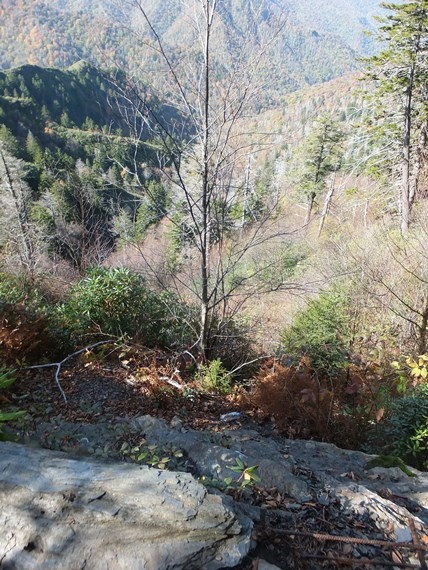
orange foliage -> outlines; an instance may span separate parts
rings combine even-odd
[[[287,367],[276,361],[271,361],[262,368],[256,378],[250,396],[251,405],[256,415],[262,419],[273,419],[278,429],[289,437],[312,438],[331,442],[343,447],[356,449],[382,420],[385,413],[385,399],[396,394],[394,381],[385,376],[384,370],[372,363],[349,366],[341,375],[334,378],[318,376],[311,366],[309,359],[304,358],[297,367]]]
[[[39,363],[42,358],[52,354],[56,343],[49,332],[47,323],[44,317],[34,314],[29,311],[22,305],[7,305],[0,308],[0,363],[15,365],[17,361],[35,362]]]
[[[313,370],[308,359],[303,359],[297,368],[286,367],[275,361],[269,363],[262,368],[257,377],[251,395],[251,402],[257,409],[258,415],[262,417],[272,417],[280,430],[287,432],[290,437],[326,437],[331,418],[334,396],[333,391],[320,383]]]

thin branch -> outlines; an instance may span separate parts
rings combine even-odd
[[[60,384],[59,377],[62,365],[69,360],[74,357],[80,354],[88,351],[98,346],[105,344],[114,343],[118,341],[115,339],[109,339],[111,340],[100,341],[91,345],[85,347],[69,355],[62,360],[58,362],[45,364],[41,365],[36,365],[24,368],[27,369],[36,369],[45,368],[49,367],[56,366],[57,368],[55,375],[55,380],[66,405],[68,402],[66,396]]]

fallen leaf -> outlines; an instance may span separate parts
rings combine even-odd
[[[385,412],[385,408],[383,407],[379,409],[376,414],[376,422],[379,423],[383,417]]]

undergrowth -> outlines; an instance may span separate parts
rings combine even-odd
[[[251,402],[259,418],[273,418],[278,429],[290,438],[311,438],[334,443],[345,448],[361,448],[384,414],[385,403],[388,399],[389,389],[385,389],[385,378],[375,374],[369,366],[364,367],[350,366],[341,375],[331,376],[318,374],[308,357],[304,357],[297,366],[286,366],[275,359],[262,367],[254,381],[250,396]]]

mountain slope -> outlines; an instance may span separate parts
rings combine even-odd
[[[41,0],[2,0],[0,7],[0,17],[3,25],[0,29],[0,68],[4,69],[29,63],[45,66],[66,67],[81,59],[85,59],[95,64],[112,64],[135,71],[148,58],[144,48],[127,26],[135,25],[137,17],[127,4],[120,4],[115,0],[89,1],[75,0],[51,0],[49,4]],[[263,71],[272,94],[294,90],[304,85],[317,83],[329,80],[355,68],[355,59],[353,49],[336,34],[332,21],[334,15],[324,6],[325,21],[321,18],[322,26],[317,28],[309,16],[313,11],[306,0],[296,5],[288,0],[269,0],[257,26],[256,34],[259,29],[269,30],[271,22],[280,11],[287,14],[286,24],[270,56],[269,68]],[[147,0],[144,5],[152,16],[155,24],[166,41],[170,42],[173,47],[182,50],[193,49],[195,45],[194,37],[186,15],[179,0]],[[221,33],[216,47],[220,50],[232,50],[246,33],[249,10],[257,11],[261,0],[225,0],[222,6],[222,22],[227,24],[228,41],[224,44],[221,40],[227,32]],[[359,13],[354,10],[348,23],[344,27],[345,31],[353,27]],[[352,0],[341,0],[347,6]]]
[[[64,70],[27,65],[4,72],[0,72],[0,107],[3,111],[2,122],[19,136],[18,126],[25,132],[30,129],[35,133],[42,133],[47,121],[59,123],[67,115],[68,121],[80,127],[87,118],[101,127],[112,122],[117,129],[121,126],[119,118],[114,116],[114,111],[108,103],[108,98],[112,96],[112,89],[105,78],[93,67],[82,62],[78,62],[69,68]]]
[[[380,0],[298,0],[300,1],[291,3],[293,12],[296,18],[304,27],[325,33],[331,33],[337,35],[348,45],[358,53],[366,54],[373,49],[373,42],[365,32],[375,30],[376,22],[373,17],[382,13],[382,9],[379,5]]]

